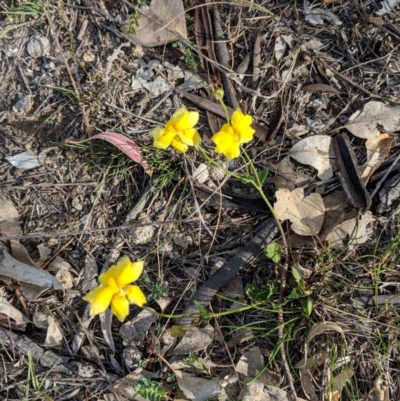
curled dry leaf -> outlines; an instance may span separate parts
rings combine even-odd
[[[63,337],[62,333],[60,329],[53,316],[49,315],[47,318],[48,325],[47,329],[46,338],[44,343],[43,346],[50,347],[57,347],[61,346]]]
[[[380,135],[376,138],[372,139],[367,139],[365,143],[367,150],[367,162],[360,167],[362,181],[366,184],[372,175],[382,164],[390,152],[393,141],[393,137],[385,133]]]
[[[400,130],[400,106],[392,106],[376,101],[372,101],[366,104],[365,104],[363,109],[353,113],[345,127],[348,130],[354,135],[360,138],[367,139],[375,139],[379,136],[382,129],[378,129],[378,125],[382,127],[385,132],[392,132]]]
[[[333,322],[319,322],[313,325],[308,334],[305,342],[304,351],[304,355],[302,359],[294,366],[299,369],[306,366],[307,361],[308,349],[308,345],[311,340],[316,336],[322,334],[330,332],[336,332],[340,333],[343,337],[345,343],[344,333],[342,328],[337,324]]]
[[[5,319],[1,316],[4,315],[14,320],[16,325],[25,325],[26,323],[30,323],[30,320],[17,309],[8,302],[4,297],[0,296],[0,322]],[[8,319],[6,317],[6,324]]]
[[[302,188],[298,188],[293,191],[285,189],[279,189],[276,193],[277,200],[274,206],[275,211],[279,220],[283,221],[289,219],[292,223],[291,228],[297,234],[306,236],[311,235],[318,235],[319,232],[323,224],[325,210],[322,198],[319,193],[313,193],[306,197],[304,195],[304,191]]]
[[[144,170],[148,175],[152,174],[151,170],[148,165],[146,161],[142,156],[140,147],[131,139],[124,135],[113,132],[104,132],[93,136],[81,142],[84,142],[95,139],[101,139],[105,140],[116,147],[121,151],[127,155],[130,159],[142,166]],[[74,144],[75,142],[70,141]]]
[[[202,328],[193,327],[186,331],[185,335],[177,346],[169,355],[184,355],[188,354],[192,352],[196,352],[204,349],[212,342],[214,335],[214,330],[212,326],[208,325],[206,327]]]
[[[373,231],[367,229],[369,225],[374,222],[374,218],[371,212],[367,212],[359,218],[353,218],[349,220],[343,222],[335,227],[332,232],[327,235],[326,239],[330,244],[331,247],[337,247],[343,245],[345,239],[348,239],[349,243],[348,244],[349,249],[353,249],[357,245],[365,243],[369,238]]]
[[[322,135],[316,135],[301,140],[290,149],[289,154],[293,158],[300,163],[309,165],[315,168],[318,172],[318,178],[325,180],[331,178],[333,174],[331,160],[333,153],[332,140],[330,136]]]
[[[134,42],[142,46],[150,47],[161,46],[176,41],[182,37],[186,39],[187,35],[185,13],[182,0],[151,0],[150,9],[141,11],[142,16],[138,19],[138,25],[135,31],[135,35],[129,35]]]
[[[42,287],[59,289],[62,290],[63,288],[59,281],[56,278],[46,271],[36,267],[30,266],[15,259],[5,251],[3,249],[3,258],[0,262],[0,274],[10,277],[15,280],[40,286]]]

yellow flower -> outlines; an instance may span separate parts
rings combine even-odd
[[[194,127],[198,123],[199,117],[199,113],[194,111],[188,111],[184,106],[175,111],[171,119],[166,123],[165,128],[158,127],[150,132],[154,140],[154,147],[158,149],[165,149],[171,146],[183,153],[187,151],[189,146],[195,146],[201,142],[201,138],[198,132]]]
[[[220,131],[213,135],[211,139],[216,145],[215,152],[223,154],[229,161],[240,156],[240,145],[244,143],[250,142],[253,138],[255,131],[251,126],[253,120],[251,116],[244,114],[239,110],[235,110],[232,115],[230,123],[226,123],[221,127]]]
[[[83,299],[91,304],[90,315],[94,316],[104,312],[111,304],[111,309],[113,313],[118,319],[122,323],[129,314],[129,307],[131,303],[141,307],[146,303],[146,298],[141,289],[137,286],[130,284],[136,281],[142,273],[144,266],[144,261],[132,262],[127,255],[115,264],[110,267],[107,271],[99,276],[100,286],[90,291]]]

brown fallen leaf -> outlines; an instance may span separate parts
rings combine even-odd
[[[59,281],[56,278],[46,271],[32,266],[30,266],[15,259],[5,251],[3,251],[3,257],[0,263],[0,274],[13,278],[14,280],[41,286],[42,287],[60,289],[62,290],[63,288]]]
[[[0,193],[0,233],[5,236],[12,236],[21,234],[21,227],[19,221],[19,214],[17,210],[14,206],[12,202],[8,200]]]
[[[348,239],[349,243],[348,244],[349,249],[353,249],[357,245],[365,243],[369,238],[372,233],[372,230],[368,230],[368,226],[375,220],[371,212],[367,212],[359,218],[353,218],[349,220],[343,222],[338,225],[327,235],[326,239],[330,244],[331,247],[338,247],[343,245],[345,239]]]
[[[279,189],[276,193],[277,200],[274,205],[274,209],[280,221],[289,220],[292,222],[291,228],[297,234],[306,236],[318,234],[323,224],[325,209],[321,195],[318,193],[313,193],[306,197],[304,195],[304,189],[298,188],[293,191],[285,189]]]
[[[192,352],[196,352],[204,349],[212,342],[214,335],[214,328],[210,325],[205,326],[207,327],[201,328],[193,327],[186,331],[185,335],[177,346],[168,355],[186,355]]]
[[[337,324],[333,322],[319,322],[312,326],[307,336],[304,347],[304,355],[302,359],[294,367],[299,369],[306,366],[308,354],[308,347],[309,343],[315,336],[326,333],[334,331],[340,333],[343,337],[345,343],[344,333],[342,328]]]
[[[347,367],[341,370],[341,372],[334,376],[330,382],[328,387],[331,388],[330,394],[328,394],[328,399],[334,401],[339,401],[343,389],[346,384],[351,378],[354,374],[354,373],[353,369]]]
[[[311,177],[307,176],[307,175],[300,171],[296,171],[294,165],[290,160],[290,156],[286,156],[277,164],[276,168],[275,181],[275,185],[276,189],[285,188],[290,190],[294,190],[296,186],[300,186],[300,187],[306,183],[311,181]]]
[[[134,35],[129,35],[134,42],[142,46],[150,47],[161,46],[178,40],[182,38],[187,39],[187,34],[185,12],[182,0],[152,0],[149,9],[142,12],[143,15],[139,18],[137,27]]]
[[[387,385],[381,378],[377,378],[374,383],[374,387],[362,401],[389,401],[390,399],[389,390]]]
[[[300,163],[312,166],[318,171],[318,178],[325,180],[331,178],[333,174],[331,159],[333,158],[332,137],[325,135],[317,135],[305,138],[304,138],[292,147],[289,152],[290,156]]]
[[[324,92],[332,92],[338,94],[340,93],[334,88],[332,86],[320,83],[316,83],[314,84],[310,84],[303,87],[302,88],[301,90],[304,91],[315,92],[319,91]]]
[[[399,117],[400,111],[400,107],[388,105],[384,103],[376,101],[372,101],[366,104],[365,104],[363,109],[353,113],[345,127],[348,130],[354,135],[360,138],[367,139],[375,139],[379,136],[381,131],[378,127],[378,125],[382,127],[385,132],[394,132],[400,130],[400,121]]]
[[[11,249],[11,253],[12,257],[18,261],[41,271],[48,273],[44,270],[38,267],[30,257],[28,252],[24,246],[15,240],[10,240]],[[19,283],[22,292],[25,298],[31,301],[36,300],[48,287],[44,286],[30,282],[26,282],[22,280]]]
[[[365,144],[367,151],[367,162],[360,167],[362,181],[366,184],[372,175],[382,164],[390,152],[393,141],[394,138],[388,134],[385,133],[380,135],[376,138],[366,140]]]
[[[8,318],[12,318],[14,322],[15,320],[15,325],[21,326],[18,328],[21,329],[25,329],[26,324],[31,322],[30,321],[30,320],[17,309],[8,302],[4,297],[0,296],[0,321],[5,320],[6,327],[8,327]],[[3,318],[5,314],[7,318]]]
[[[326,358],[326,352],[320,351],[315,355],[311,358],[309,358],[304,366],[299,369],[300,379],[301,385],[304,393],[310,401],[318,401],[319,399],[314,387],[314,374],[317,370],[317,368],[323,364]]]

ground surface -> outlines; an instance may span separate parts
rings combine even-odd
[[[367,186],[373,205],[357,206],[369,219],[365,237],[357,247],[345,241],[335,248],[322,236],[293,236],[288,222],[283,224],[289,246],[286,262],[276,265],[261,251],[266,243],[242,257],[242,253],[263,227],[273,224],[267,206],[253,188],[213,167],[193,148],[186,155],[153,149],[149,130],[165,123],[180,104],[199,112],[205,149],[212,155],[210,137],[218,123],[218,104],[204,106],[197,97],[190,101],[187,92],[213,102],[210,87],[223,81],[219,63],[207,64],[193,49],[203,40],[202,54],[210,58],[215,36],[206,25],[217,17],[202,3],[184,1],[189,40],[152,48],[137,47],[120,24],[134,11],[124,1],[5,1],[0,6],[0,116],[1,248],[19,261],[43,268],[60,281],[64,290],[36,288],[43,283],[38,275],[26,283],[3,276],[0,282],[0,399],[36,399],[73,400],[128,399],[141,390],[135,399],[155,399],[244,399],[287,400],[294,389],[298,397],[314,400],[398,400],[400,396],[398,344],[399,326],[398,297],[399,278],[397,198],[398,170],[398,106],[400,102],[399,55],[399,12],[378,1],[342,1],[305,3],[288,1],[221,3],[218,8],[228,62],[225,69],[232,85],[234,98],[225,100],[235,109],[236,101],[257,123],[257,138],[246,147],[257,170],[271,169],[263,190],[273,204],[278,188],[304,188],[306,194],[319,193],[323,198],[343,188],[335,166],[328,178],[307,164],[291,160],[290,177],[278,165],[301,138],[347,132],[359,166],[368,160],[364,139],[343,128],[352,114],[374,100],[394,107],[392,131],[385,126],[390,116],[372,121],[373,128],[395,134],[383,163],[370,177]],[[158,317],[134,307],[123,326],[109,314],[91,319],[82,296],[93,286],[98,273],[126,254],[134,260],[145,259],[145,272],[139,283],[147,295],[150,306],[159,312],[179,314],[216,269],[239,255],[244,260],[237,275],[212,298],[204,300],[203,320],[184,337],[171,337],[170,330],[177,321],[166,317]],[[125,134],[137,143],[152,171],[152,176],[104,140],[73,144],[105,130]],[[28,150],[45,157],[42,166],[18,170],[6,158]],[[343,192],[337,196],[332,219],[355,218],[359,213]],[[179,64],[187,72],[196,64],[204,88],[179,87],[189,79],[175,76],[170,70]],[[193,173],[202,162],[208,165],[210,175],[201,185]],[[139,83],[153,83],[160,76],[168,87],[160,93],[151,85],[144,87]],[[232,172],[244,172],[242,159],[224,165]],[[281,269],[288,268],[287,283],[279,298]],[[251,386],[246,385],[264,365],[268,370]],[[284,319],[283,332],[279,333],[279,316]]]

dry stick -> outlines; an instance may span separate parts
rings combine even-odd
[[[71,70],[69,66],[68,62],[63,52],[60,44],[58,38],[54,25],[46,9],[45,5],[41,2],[42,7],[43,5],[43,10],[49,23],[50,28],[56,44],[58,50],[63,60],[63,62],[68,74],[72,85],[74,89],[75,95],[77,97],[82,114],[83,118],[89,138],[90,138],[92,133],[87,113],[85,109],[80,100],[80,93],[78,89]]]
[[[360,85],[356,83],[344,75],[328,65],[324,60],[320,59],[318,59],[318,60],[324,67],[329,69],[334,75],[336,75],[348,83],[357,88],[368,95],[373,98],[381,98],[381,96],[377,95],[374,94],[366,89]]]
[[[223,33],[222,27],[218,10],[214,5],[213,10],[214,33],[216,41],[216,49],[217,59],[222,66],[228,68],[229,62],[229,56],[227,47]],[[221,69],[220,73],[228,105],[235,109],[240,109],[238,101],[234,93],[232,84],[228,77],[227,73]]]

